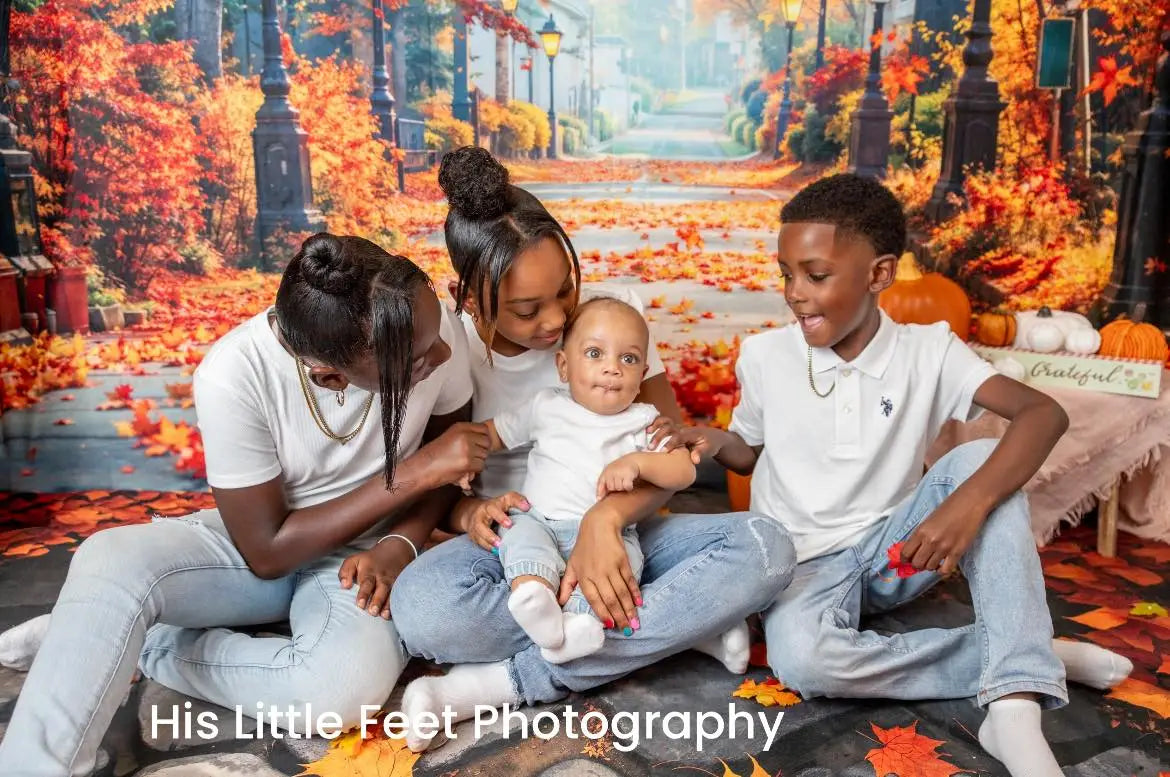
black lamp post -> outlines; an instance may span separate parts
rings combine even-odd
[[[1125,161],[1121,182],[1112,277],[1099,302],[1108,320],[1124,313],[1133,320],[1149,322],[1170,331],[1170,272],[1163,267],[1170,264],[1170,220],[1166,217],[1170,208],[1170,132],[1170,31],[1162,35],[1163,52],[1156,66],[1154,99],[1150,107],[1142,113],[1134,130],[1127,135],[1124,151]]]
[[[784,22],[787,28],[787,35],[785,69],[785,78],[783,86],[782,98],[779,108],[773,158],[778,159],[782,154],[781,147],[789,124],[791,113],[790,91],[791,87],[791,59],[795,26],[804,0],[785,0],[783,7]]]
[[[261,77],[261,87],[265,100],[256,115],[256,126],[252,133],[257,185],[257,230],[260,241],[259,251],[262,269],[271,269],[267,240],[280,230],[317,232],[324,228],[324,217],[313,206],[313,199],[307,135],[298,123],[299,113],[289,102],[290,82],[282,61],[279,24],[275,0],[262,0],[264,65]]]
[[[377,118],[379,136],[385,141],[392,144],[396,143],[395,129],[395,100],[389,89],[389,80],[385,63],[385,31],[382,0],[372,0],[373,50],[373,62],[371,104],[371,114]]]
[[[992,29],[990,23],[991,0],[975,0],[971,27],[967,33],[968,42],[963,51],[964,71],[955,92],[945,103],[942,168],[941,173],[926,207],[927,215],[936,220],[942,220],[952,214],[955,206],[947,200],[952,193],[962,198],[962,186],[967,169],[973,165],[988,169],[995,167],[999,115],[1004,105],[1000,100],[997,82],[990,77],[988,69],[993,55],[991,44]]]
[[[883,13],[886,0],[873,0],[874,17],[869,66],[866,82],[866,87],[858,108],[853,114],[850,140],[848,172],[867,177],[884,177],[888,165],[889,139],[892,115],[880,86],[881,48],[880,38],[883,27]]]
[[[533,72],[534,62],[532,56],[525,56],[521,58],[521,68],[526,70],[528,74],[528,102],[534,105],[534,89]]]
[[[549,62],[550,98],[548,115],[550,126],[550,141],[547,156],[551,159],[557,158],[558,135],[557,117],[555,107],[554,66],[555,59],[559,51],[562,33],[556,26],[552,13],[539,32],[545,52]]]

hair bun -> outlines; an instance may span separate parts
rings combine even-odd
[[[507,194],[509,183],[509,172],[487,150],[473,146],[464,146],[444,155],[438,174],[438,181],[448,200],[450,207],[470,218],[477,220],[495,218],[508,210]]]
[[[343,239],[327,233],[319,233],[307,239],[302,246],[300,267],[302,276],[309,285],[322,292],[334,295],[346,295],[352,292],[361,280],[363,273],[362,267],[352,259]]]

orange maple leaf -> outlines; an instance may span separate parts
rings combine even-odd
[[[190,446],[190,437],[192,429],[184,421],[176,425],[163,415],[160,420],[158,433],[153,438],[154,442],[175,451],[179,451]]]
[[[1170,692],[1158,686],[1130,677],[1116,686],[1107,694],[1107,698],[1115,698],[1136,706],[1144,707],[1154,712],[1164,719],[1170,718]]]
[[[302,764],[306,769],[295,777],[314,775],[321,777],[353,777],[357,775],[377,775],[381,777],[410,777],[413,772],[413,766],[421,754],[414,753],[406,747],[404,738],[393,738],[386,736],[381,726],[371,727],[373,734],[358,728],[333,740],[325,756],[310,764]]]
[[[800,697],[791,691],[787,690],[783,683],[773,677],[768,677],[762,682],[758,683],[750,679],[745,679],[737,689],[732,693],[733,697],[752,699],[763,706],[767,707],[774,706],[788,707],[800,703]]]
[[[1098,59],[1098,68],[1084,93],[1101,92],[1104,98],[1104,102],[1107,107],[1116,97],[1118,90],[1127,86],[1139,86],[1139,80],[1132,75],[1132,66],[1119,67],[1114,57],[1102,57]]]
[[[939,759],[936,749],[945,742],[917,734],[917,721],[907,727],[892,727],[884,730],[871,722],[871,727],[881,746],[870,750],[865,757],[871,764],[879,777],[892,774],[902,777],[948,777],[966,771]]]

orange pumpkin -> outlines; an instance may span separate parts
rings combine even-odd
[[[900,279],[879,295],[879,304],[894,321],[901,323],[931,324],[940,321],[946,321],[957,336],[966,341],[969,337],[971,314],[970,302],[964,290],[955,282],[938,273],[926,273],[915,279]]]
[[[1124,319],[1118,319],[1102,327],[1100,331],[1102,341],[1099,353],[1123,358],[1164,362],[1170,354],[1170,348],[1162,331],[1152,324]]]
[[[979,343],[990,346],[1011,346],[1015,340],[1017,329],[1017,320],[1014,313],[1006,313],[990,312],[980,314],[976,319],[975,338]]]
[[[750,504],[751,476],[742,476],[729,470],[727,474],[727,484],[730,504],[732,512],[743,512],[749,510]]]

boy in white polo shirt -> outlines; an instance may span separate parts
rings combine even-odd
[[[601,622],[594,616],[581,590],[576,588],[562,610],[556,596],[584,514],[607,493],[632,490],[639,479],[669,491],[688,487],[695,479],[695,466],[688,451],[652,450],[647,427],[659,416],[655,406],[636,402],[647,368],[649,330],[641,313],[626,302],[612,297],[595,297],[579,304],[565,327],[562,349],[555,356],[562,387],[541,390],[527,404],[499,413],[487,423],[494,453],[532,443],[523,489],[530,509],[510,511],[509,522],[502,524],[497,541],[486,512],[466,531],[475,542],[498,553],[512,591],[508,604],[512,615],[551,663],[563,663],[598,651],[605,640]],[[634,525],[622,531],[634,583],[641,577],[642,553]],[[639,626],[636,618],[623,631],[629,637]]]
[[[801,191],[782,209],[778,256],[787,300],[798,323],[745,339],[735,368],[742,392],[728,431],[689,428],[671,443],[689,445],[741,474],[753,473],[751,509],[774,517],[791,532],[799,561],[793,581],[763,616],[770,665],[782,681],[804,695],[917,699],[975,697],[989,712],[979,732],[980,743],[1016,777],[1061,777],[1061,771],[1040,730],[1040,711],[1067,703],[1065,676],[1103,689],[1122,680],[1133,667],[1126,659],[1093,645],[1054,640],[1023,487],[1041,465],[1069,423],[1063,409],[1048,396],[997,373],[943,324],[897,325],[878,308],[878,293],[891,285],[906,236],[905,218],[897,199],[878,182],[846,174],[824,178]],[[959,628],[932,628],[887,636],[858,629],[861,616],[888,610],[914,599],[955,569],[961,569],[971,588],[976,623]],[[1012,421],[1002,440],[972,442],[952,450],[922,476],[925,451],[947,419],[971,420],[985,407]],[[890,560],[899,557],[919,573],[902,566],[896,575]]]

